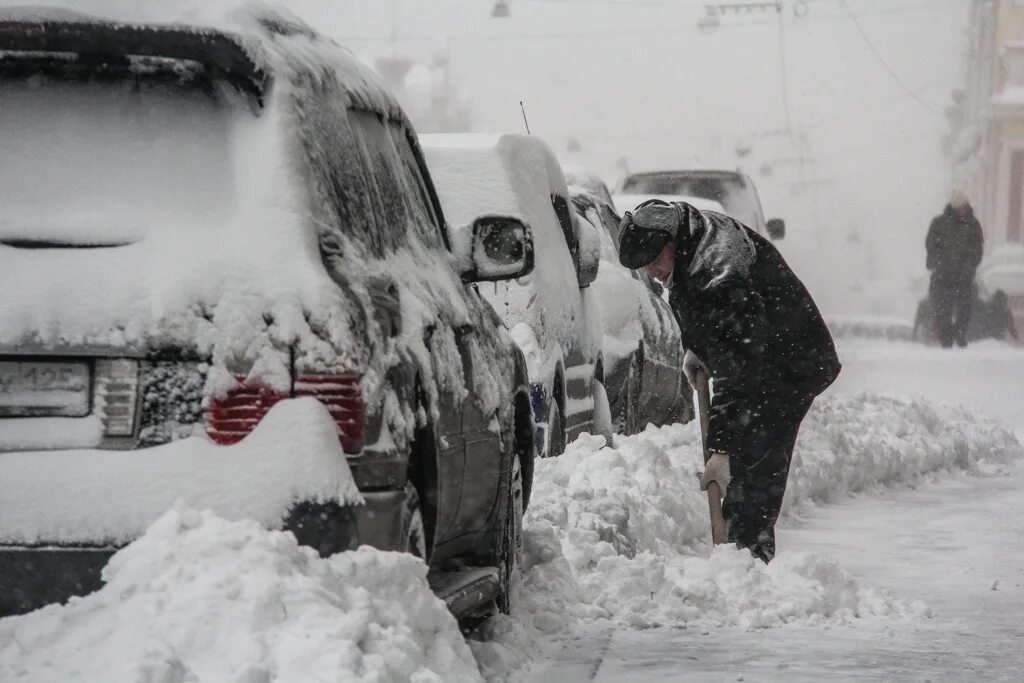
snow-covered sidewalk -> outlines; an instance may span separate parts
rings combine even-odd
[[[550,652],[548,660],[522,680],[570,683],[593,680],[607,683],[625,681],[705,683],[731,681],[806,683],[859,681],[1018,682],[1024,669],[1024,520],[1024,468],[1015,466],[1009,476],[983,477],[956,474],[910,489],[892,489],[879,496],[864,496],[815,511],[812,519],[789,521],[780,531],[780,545],[833,559],[848,574],[902,599],[927,601],[931,618],[871,620],[828,628],[801,624],[769,629],[687,627],[640,630],[592,624],[577,631]]]
[[[955,353],[885,342],[855,342],[844,346],[845,379],[818,405],[801,434],[787,515],[780,531],[780,555],[770,568],[753,568],[737,583],[737,563],[719,548],[708,561],[688,557],[685,545],[677,555],[661,553],[664,583],[675,583],[672,590],[651,593],[643,625],[613,609],[536,640],[547,658],[519,679],[533,681],[762,681],[1021,680],[1024,631],[1018,617],[1024,607],[1024,469],[1014,461],[1019,448],[1008,429],[971,414],[994,414],[1024,434],[1024,358],[1017,349],[993,344]],[[650,586],[649,574],[637,568],[633,573],[605,574],[602,595],[631,589],[637,594]],[[739,595],[707,604],[697,619],[685,619],[679,606],[698,597],[701,578],[706,589]],[[584,586],[602,573],[601,563],[583,568],[572,565]],[[569,499],[564,508],[604,508],[583,495],[584,503]],[[575,532],[566,532],[562,543],[572,558]],[[949,406],[968,403],[970,413]],[[603,602],[585,600],[591,611]],[[848,609],[829,610],[838,601]],[[694,562],[707,564],[694,572]]]

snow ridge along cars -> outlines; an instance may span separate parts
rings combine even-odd
[[[532,228],[536,246],[537,265],[531,276],[480,287],[483,294],[506,324],[526,356],[533,397],[534,414],[538,424],[538,453],[552,456],[561,454],[567,442],[585,431],[610,435],[611,428],[603,382],[604,370],[600,347],[601,334],[600,311],[595,295],[587,289],[595,279],[600,261],[600,241],[592,225],[576,223],[562,169],[550,147],[537,137],[513,134],[423,135],[424,150],[449,221],[466,231],[474,216],[486,211],[518,217]]]
[[[683,348],[679,328],[670,306],[661,296],[663,289],[641,270],[630,270],[620,264],[618,250],[620,219],[610,204],[595,193],[581,187],[569,187],[579,221],[595,226],[601,241],[601,266],[592,288],[600,299],[604,332],[605,385],[608,393],[613,421],[620,432],[630,435],[640,432],[650,423],[662,425],[689,421],[693,416],[692,391],[682,373]]]
[[[757,232],[774,240],[781,240],[785,235],[785,222],[780,219],[765,220],[761,202],[753,180],[745,174],[737,171],[717,170],[673,170],[632,174],[623,179],[615,196],[615,200],[620,211],[630,210],[645,199],[654,198],[666,198],[669,202],[668,196],[683,196],[716,202],[724,208],[724,213],[738,220]],[[708,208],[695,203],[698,209]]]
[[[347,51],[287,18],[260,9],[236,16],[229,30],[115,23],[74,14],[0,14],[0,331],[0,613],[19,612],[98,588],[101,568],[115,549],[129,542],[177,501],[290,531],[325,556],[363,543],[420,554],[432,568],[432,583],[458,617],[507,603],[521,543],[521,517],[529,494],[534,435],[525,359],[473,283],[526,276],[533,268],[532,236],[521,220],[491,213],[450,235],[415,134],[395,99]]]

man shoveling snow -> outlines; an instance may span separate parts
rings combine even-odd
[[[626,268],[643,269],[670,288],[670,303],[678,321],[687,352],[683,367],[692,385],[698,368],[715,379],[706,446],[712,453],[700,482],[703,490],[714,482],[725,495],[723,506],[728,539],[768,563],[776,553],[774,527],[782,505],[792,454],[799,428],[812,403],[837,377],[841,367],[830,333],[808,292],[771,243],[734,219],[712,212],[702,212],[687,203],[650,200],[624,215],[620,232],[620,260]]]

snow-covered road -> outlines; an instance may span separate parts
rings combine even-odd
[[[365,548],[323,560],[286,533],[266,530],[253,520],[232,522],[178,504],[108,564],[105,587],[89,596],[0,621],[0,681],[30,683],[110,682],[223,683],[391,682],[512,681],[531,683],[710,681],[1024,681],[1024,437],[1024,350],[991,343],[956,352],[882,341],[841,343],[845,371],[838,385],[816,403],[801,432],[779,535],[780,553],[769,567],[732,547],[709,547],[706,499],[695,486],[701,440],[695,423],[652,429],[606,446],[603,438],[583,434],[560,457],[539,461],[524,534],[523,581],[514,615],[491,618],[466,644],[453,618],[430,592],[424,565],[409,556]]]
[[[799,550],[832,560],[860,584],[886,590],[895,599],[927,602],[931,616],[906,619],[860,620],[856,624],[794,625],[755,630],[699,624],[673,628],[636,629],[599,623],[584,625],[549,648],[548,658],[522,679],[529,681],[786,681],[1024,681],[1024,466],[1013,464],[981,469],[985,474],[940,474],[911,486],[896,486],[823,506],[811,506],[783,523],[779,536],[783,554]],[[844,376],[830,394],[843,397],[866,391],[910,398],[919,395],[950,404],[962,404],[974,414],[995,416],[1024,436],[1024,355],[1021,350],[994,344],[953,352],[885,342],[851,342],[843,345]]]

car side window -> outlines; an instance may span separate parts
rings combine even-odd
[[[579,264],[579,250],[574,223],[568,201],[560,195],[552,193],[551,198],[553,208],[564,236],[575,266],[578,270]]]
[[[313,195],[311,208],[320,227],[320,240],[328,239],[332,244],[339,245],[339,235],[344,234],[372,249],[376,248],[376,222],[371,194],[370,179],[358,149],[359,145],[348,124],[345,103],[328,84],[313,89],[318,95],[304,100],[296,100],[294,114],[298,122],[298,137],[311,182],[309,186]]]
[[[380,227],[381,244],[384,250],[392,250],[399,245],[407,243],[410,224],[414,223],[407,197],[407,191],[402,169],[403,163],[396,150],[385,123],[379,115],[374,112],[353,109],[348,111],[348,117],[356,137],[362,142],[361,151],[371,172],[377,188],[378,216],[383,223]]]
[[[389,128],[394,143],[402,162],[401,169],[404,182],[407,189],[406,196],[410,206],[415,229],[428,244],[440,247],[443,243],[442,231],[440,219],[434,209],[423,172],[414,152],[407,132],[400,126],[393,124]]]

